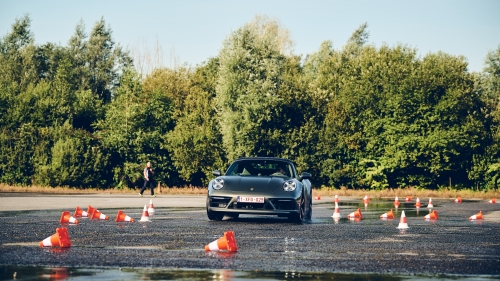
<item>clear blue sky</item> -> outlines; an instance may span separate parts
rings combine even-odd
[[[173,53],[179,62],[194,66],[218,54],[224,39],[232,32],[251,20],[256,15],[266,15],[276,19],[289,31],[295,44],[294,53],[305,55],[315,52],[323,41],[330,40],[336,49],[341,48],[356,28],[367,21],[370,35],[369,42],[379,47],[385,42],[391,47],[400,42],[416,48],[421,56],[440,51],[454,55],[463,55],[468,59],[470,71],[482,71],[487,52],[500,46],[500,0],[417,0],[379,1],[367,0],[331,1],[309,0],[305,1],[279,0],[155,1],[98,1],[94,0],[76,1],[25,1],[0,1],[0,36],[7,35],[15,19],[29,13],[32,20],[32,29],[37,45],[49,42],[66,45],[79,21],[83,19],[88,33],[96,21],[103,17],[113,31],[114,41],[131,50],[141,47],[146,42],[152,47],[157,42],[162,46],[166,66],[171,66],[168,60]]]

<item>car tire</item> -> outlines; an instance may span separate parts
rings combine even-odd
[[[220,221],[223,219],[225,214],[220,212],[213,212],[209,210],[210,199],[207,196],[206,206],[207,216],[209,220]]]
[[[294,222],[299,224],[304,222],[303,221],[305,220],[306,216],[306,212],[305,208],[306,206],[305,202],[305,198],[306,197],[302,196],[300,205],[299,206],[299,212],[290,217],[290,219]]]
[[[308,201],[308,209],[306,217],[306,220],[310,221],[312,218],[312,199],[310,196],[310,199]]]

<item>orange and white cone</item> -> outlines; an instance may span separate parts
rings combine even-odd
[[[315,197],[315,200],[321,200],[321,196],[319,195]]]
[[[362,218],[362,214],[360,208],[359,208],[354,212],[350,213],[348,216],[349,219],[353,219],[355,218],[360,219]]]
[[[69,211],[63,211],[60,219],[60,223],[69,223],[78,224],[78,220],[76,219],[72,216],[71,215]]]
[[[496,204],[496,200],[497,199],[493,198],[487,202],[491,204]]]
[[[70,247],[71,245],[70,238],[68,233],[67,228],[56,228],[56,233],[47,238],[43,240],[39,243],[41,247]]]
[[[462,203],[462,198],[461,197],[457,197],[454,201],[456,203]]]
[[[339,218],[341,217],[338,204],[339,203],[335,202],[335,208],[334,212],[332,216],[334,218]]]
[[[483,219],[482,211],[479,211],[478,213],[470,217],[469,220],[472,220]]]
[[[406,202],[411,202],[412,201],[412,197],[410,196],[406,196],[405,201]]]
[[[406,218],[405,213],[403,210],[401,215],[399,224],[397,228],[400,229],[407,229],[409,228],[407,222]]]
[[[424,220],[437,220],[438,218],[438,214],[436,210],[433,210],[433,211],[428,214],[429,215],[424,216]]]
[[[364,198],[363,197],[363,202],[366,204],[368,204],[370,200],[370,199],[366,194]]]
[[[400,202],[398,196],[396,196],[395,199],[394,204],[395,208],[398,208],[400,206]]]
[[[338,195],[335,195],[334,200],[334,202],[338,203],[339,201]]]
[[[87,212],[89,217],[91,217],[92,213],[96,211],[99,212],[99,209],[98,211],[95,207],[94,209],[91,205],[88,205],[88,207]]]
[[[419,198],[417,198],[416,201],[415,205],[418,209],[419,208],[422,206]]]
[[[148,212],[151,216],[152,214],[152,213],[156,212],[155,211],[152,199],[150,199],[150,202],[148,208]]]
[[[206,245],[205,248],[206,251],[213,251],[226,250],[229,252],[235,252],[238,250],[234,236],[234,232],[232,231],[226,231],[228,232],[224,232],[224,236]]]
[[[134,219],[122,212],[124,211],[120,210],[119,210],[116,218],[116,222],[134,222]]]
[[[90,218],[92,219],[109,220],[109,217],[108,216],[101,213],[100,211],[96,210],[92,213]]]
[[[77,206],[75,211],[74,213],[74,217],[88,217],[89,215],[86,211],[82,210],[79,206]]]
[[[140,222],[149,222],[151,221],[149,217],[148,209],[146,205],[144,205],[144,207],[141,218]]]
[[[380,214],[380,219],[394,219],[394,215],[392,209],[390,211],[385,213],[381,215]]]
[[[433,198],[429,198],[429,202],[427,208],[435,208],[433,206],[432,199]]]

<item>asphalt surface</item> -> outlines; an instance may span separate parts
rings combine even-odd
[[[458,204],[449,199],[433,199],[434,209],[438,211],[439,220],[429,221],[423,219],[430,211],[426,208],[428,198],[421,198],[424,206],[417,210],[412,203],[402,203],[396,212],[391,200],[373,200],[365,207],[360,198],[340,198],[341,219],[336,223],[331,217],[334,209],[333,198],[324,198],[313,201],[313,219],[308,223],[296,224],[277,217],[242,216],[237,220],[227,219],[221,222],[209,221],[205,215],[205,196],[171,196],[161,195],[152,199],[156,211],[150,215],[151,222],[140,222],[144,205],[149,205],[151,197],[146,196],[141,198],[136,195],[35,195],[0,193],[0,266],[52,266],[75,267],[138,268],[224,269],[252,271],[270,271],[408,274],[422,274],[427,275],[448,274],[468,276],[500,276],[500,204],[487,204],[487,200],[471,200]],[[78,225],[60,225],[59,220],[62,211],[74,212],[77,205],[86,210],[89,204],[106,214],[110,220],[92,220],[80,217]],[[234,231],[239,250],[234,253],[204,250],[205,245],[223,236],[224,231]],[[39,242],[55,233],[57,227],[67,227],[72,246],[66,249],[54,247],[40,247]],[[137,221],[130,223],[118,223],[114,220],[119,209]],[[409,228],[404,233],[397,229],[402,211],[405,211]],[[347,215],[360,207],[364,218],[358,221],[347,220]],[[392,220],[382,220],[378,217],[392,208],[397,217]],[[484,220],[470,221],[469,217],[482,210]]]

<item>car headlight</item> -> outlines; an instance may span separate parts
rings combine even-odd
[[[223,188],[224,182],[225,181],[221,178],[217,178],[214,180],[213,187],[214,189],[218,190],[222,188]]]
[[[285,181],[283,185],[283,189],[286,191],[294,191],[296,188],[296,183],[294,181],[290,180],[289,181]]]

